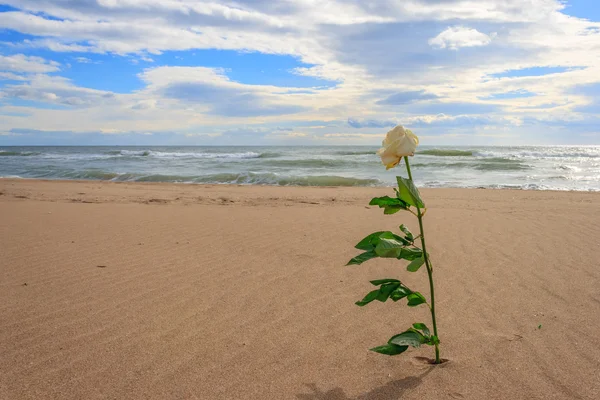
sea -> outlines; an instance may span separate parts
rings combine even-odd
[[[193,184],[223,184],[301,186],[393,186],[397,174],[407,175],[403,165],[386,172],[376,153],[377,147],[349,146],[238,147],[192,146],[177,147],[147,146],[140,147],[118,146],[100,147],[96,146],[48,147],[0,147],[0,177],[63,180],[88,180],[130,182],[171,182]],[[416,184],[425,187],[476,188],[540,190],[600,191],[600,146],[455,147],[445,146],[421,146],[410,162]]]

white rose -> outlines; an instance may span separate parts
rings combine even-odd
[[[395,167],[404,156],[413,156],[419,141],[418,137],[413,132],[398,125],[387,133],[386,137],[382,143],[382,148],[378,150],[377,154],[381,157],[382,162],[386,167],[388,169]]]

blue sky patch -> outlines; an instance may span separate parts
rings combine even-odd
[[[397,122],[392,120],[360,119],[348,118],[347,122],[350,127],[355,128],[380,128],[393,127],[397,125]]]
[[[155,62],[152,66],[183,66],[221,68],[226,70],[226,75],[232,80],[240,83],[252,85],[270,85],[284,87],[308,88],[315,87],[334,87],[337,83],[308,76],[304,76],[294,73],[294,68],[307,68],[313,65],[303,63],[294,57],[286,55],[277,55],[254,52],[243,52],[228,50],[193,50],[182,52],[166,52],[158,56],[150,55]]]
[[[588,20],[596,22],[600,22],[600,2],[597,0],[569,0],[565,2],[566,6],[561,12],[568,15],[580,18],[588,19]]]
[[[569,71],[584,68],[582,67],[533,67],[529,68],[517,69],[505,71],[501,73],[488,75],[491,77],[496,78],[515,77],[542,76],[552,74],[568,72]]]
[[[381,105],[399,105],[412,103],[418,101],[425,100],[429,100],[438,98],[439,97],[431,93],[428,93],[423,90],[417,91],[410,91],[398,92],[387,97],[387,98],[377,101],[376,104]]]
[[[495,100],[512,99],[532,97],[536,97],[536,93],[533,93],[526,90],[515,90],[517,91],[512,91],[501,93],[492,94],[484,97],[479,97],[479,99],[484,100]]]
[[[19,9],[5,4],[0,4],[0,13],[4,12],[19,11]]]

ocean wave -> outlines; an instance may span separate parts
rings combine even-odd
[[[12,151],[8,151],[0,150],[0,156],[12,156],[16,157],[23,156],[33,156],[41,154],[42,153],[36,152],[28,152]]]
[[[368,151],[338,151],[334,153],[337,155],[349,156],[356,155],[376,155],[378,151],[374,150],[370,150]]]
[[[432,169],[445,168],[443,169],[455,168],[474,169],[484,171],[499,171],[522,170],[528,170],[532,167],[519,161],[515,160],[497,158],[491,159],[478,159],[474,158],[469,160],[453,162],[432,162],[428,163],[420,162],[411,163],[413,167]]]
[[[228,153],[210,152],[186,152],[168,151],[146,150],[114,150],[104,153],[111,156],[138,157],[150,157],[164,159],[242,159],[265,158],[272,158],[280,156],[280,153],[268,152],[261,153],[252,151]]]
[[[145,160],[151,158],[165,160],[204,159],[227,160],[239,160],[278,157],[277,153],[260,153],[248,151],[248,152],[229,153],[197,152],[171,152],[148,150],[112,150],[102,153],[85,153],[75,154],[53,153],[33,153],[25,155],[38,155],[42,158],[49,159],[55,159],[79,161],[86,161],[116,159],[131,160]],[[8,155],[6,154],[0,153],[0,155]]]
[[[265,152],[260,154],[258,158],[277,158],[282,156],[282,154],[277,152]]]
[[[522,163],[522,161],[514,159],[509,158],[497,157],[492,157],[490,158],[477,158],[478,163],[479,162],[486,163],[496,163],[511,164],[515,164]]]
[[[543,191],[549,190],[562,191],[596,192],[600,192],[600,189],[591,187],[582,187],[576,188],[568,186],[561,186],[557,184],[526,183],[522,184],[483,184],[475,185],[464,183],[456,183],[450,184],[446,182],[433,181],[429,182],[425,182],[422,186],[426,188],[447,188],[470,189],[504,190],[506,189],[511,190],[520,190]]]
[[[266,185],[291,186],[374,186],[382,183],[377,179],[364,179],[348,177],[328,175],[304,176],[284,176],[272,173],[255,173],[249,172],[247,173],[227,173],[211,175],[196,178],[192,182],[199,183],[247,184]]]
[[[560,170],[576,172],[580,172],[583,171],[583,168],[581,167],[570,165],[560,165],[555,167],[555,169]]]
[[[511,171],[528,170],[532,168],[530,166],[522,163],[512,162],[514,163],[500,162],[482,162],[473,165],[473,168],[482,171]]]
[[[88,170],[86,171],[68,172],[61,174],[61,178],[75,179],[90,180],[115,180],[124,175],[119,173],[103,171],[99,170]]]
[[[278,159],[268,160],[261,163],[261,165],[280,167],[312,168],[336,168],[353,165],[356,165],[357,163],[349,160],[339,159],[312,159],[300,159],[296,160],[282,159]]]
[[[141,151],[135,150],[114,150],[106,152],[106,154],[111,155],[120,156],[118,155],[125,156],[135,156],[146,157],[150,155],[152,151],[148,150],[139,150]]]
[[[543,160],[570,159],[579,159],[600,158],[600,152],[593,148],[586,151],[574,151],[549,148],[542,151],[530,150],[514,150],[502,151],[488,150],[478,151],[475,155],[486,158],[520,159]]]
[[[159,158],[172,159],[190,158],[209,159],[246,159],[259,158],[261,153],[252,152],[230,153],[222,153],[200,152],[173,152],[151,151],[150,156]]]
[[[383,184],[377,179],[365,179],[331,175],[303,176],[287,176],[271,173],[255,173],[251,172],[237,173],[226,173],[197,176],[185,175],[143,174],[137,173],[123,173],[99,170],[88,170],[78,171],[68,170],[53,174],[52,179],[72,179],[114,181],[121,182],[155,182],[178,183],[231,184],[294,186],[374,186]]]
[[[444,149],[430,149],[424,150],[417,152],[417,154],[422,155],[428,155],[442,157],[457,157],[461,156],[466,157],[473,156],[474,152],[470,150],[466,150]]]
[[[76,161],[84,161],[103,160],[107,160],[115,157],[113,155],[103,154],[84,153],[78,154],[52,153],[38,153],[39,157],[43,159],[53,160]]]

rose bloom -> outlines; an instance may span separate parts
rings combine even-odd
[[[410,130],[398,125],[387,133],[386,137],[382,143],[382,148],[377,151],[377,154],[381,157],[382,163],[386,166],[386,170],[395,167],[401,160],[404,156],[413,156],[419,141],[418,137]]]

